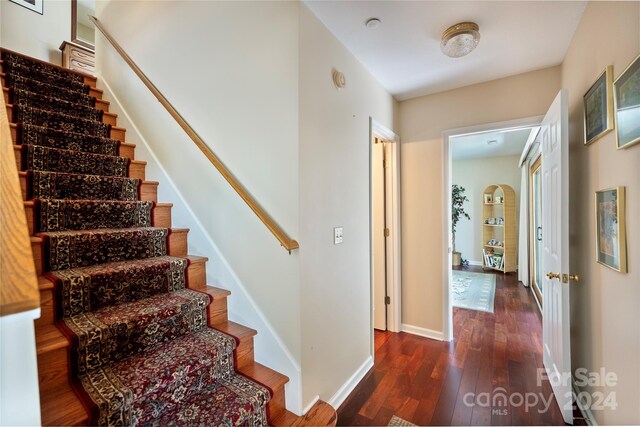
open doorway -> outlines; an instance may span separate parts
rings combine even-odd
[[[394,133],[372,120],[371,125],[370,167],[371,197],[370,213],[371,217],[371,239],[372,329],[386,331],[399,332],[401,328],[400,255],[400,182],[399,178],[400,156],[399,138]]]
[[[521,217],[522,153],[530,148],[539,130],[542,117],[532,117],[526,119],[476,126],[445,132],[445,178],[444,182],[447,193],[446,215],[447,221],[445,232],[449,236],[447,248],[450,255],[445,259],[444,326],[444,340],[454,339],[453,312],[458,309],[494,313],[496,287],[508,277],[510,282],[518,283],[520,266],[519,243],[529,242],[529,230],[522,231]],[[455,210],[461,207],[462,211],[456,215]],[[528,217],[528,208],[525,208],[525,219]],[[528,268],[529,260],[524,258]],[[524,185],[528,187],[528,178]]]

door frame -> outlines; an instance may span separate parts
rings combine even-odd
[[[373,150],[374,140],[376,136],[390,143],[389,156],[389,180],[386,184],[386,205],[387,221],[390,232],[387,242],[387,272],[387,293],[391,300],[387,308],[387,330],[394,332],[401,332],[401,310],[402,306],[401,293],[401,230],[400,191],[401,187],[400,178],[400,169],[401,149],[399,136],[391,130],[370,117],[369,148],[369,193],[370,234],[369,238],[370,244],[370,319],[371,341],[371,354],[374,355],[374,318],[373,314],[374,302],[374,254],[373,245],[374,241],[373,206]]]
[[[451,191],[452,175],[451,138],[471,134],[505,130],[512,130],[540,126],[544,116],[533,116],[525,118],[484,124],[452,129],[446,130],[442,132],[443,148],[442,160],[443,168],[443,203],[442,208],[443,220],[442,236],[444,244],[444,250],[442,278],[443,286],[443,341],[449,341],[453,340],[453,327],[452,302],[450,297],[452,277],[452,240],[451,229],[452,225],[451,216]]]
[[[528,165],[529,181],[529,211],[530,221],[529,234],[530,238],[529,257],[529,266],[530,264],[529,279],[531,284],[531,288],[541,313],[542,313],[542,294],[540,290],[541,284],[537,284],[535,278],[535,248],[537,237],[534,221],[535,198],[533,176],[536,171],[540,170],[541,175],[542,161],[542,153],[540,149],[533,157],[532,160]]]

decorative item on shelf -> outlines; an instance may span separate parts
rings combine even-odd
[[[23,7],[33,11],[41,15],[43,15],[43,0],[9,0],[12,2]]]
[[[504,273],[514,272],[518,270],[517,259],[517,243],[516,199],[514,189],[504,184],[491,184],[483,190],[482,195],[492,195],[492,203],[482,203],[483,225],[482,230],[482,247],[484,256],[482,268],[498,270]]]
[[[616,126],[617,148],[621,149],[630,147],[640,142],[640,56],[639,54],[614,82]]]
[[[484,197],[484,203],[487,204],[493,203],[493,195],[491,194],[486,194],[485,192]]]
[[[452,208],[452,241],[453,245],[452,260],[452,266],[459,266],[461,261],[461,253],[456,251],[455,245],[456,231],[456,227],[459,221],[463,218],[470,219],[469,215],[464,208],[464,203],[470,200],[464,194],[465,188],[455,184],[452,187],[451,210]]]
[[[583,97],[584,111],[584,144],[587,145],[595,141],[613,129],[614,125],[613,108],[613,66],[607,66],[606,68]]]
[[[595,192],[596,234],[597,262],[619,272],[623,273],[627,273],[626,246],[625,190],[625,187],[615,187]]]

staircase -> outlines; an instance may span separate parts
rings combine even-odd
[[[11,131],[41,296],[41,318],[36,321],[36,332],[42,419],[43,425],[336,425],[334,408],[320,401],[302,418],[285,409],[285,385],[289,378],[254,361],[253,338],[257,332],[227,319],[227,291],[206,284],[206,258],[188,254],[188,229],[171,228],[171,204],[157,202],[157,182],[145,181],[145,162],[134,159],[135,145],[126,142],[126,129],[117,126],[117,115],[109,111],[109,102],[102,99],[102,91],[96,87],[96,79],[1,48],[1,80]]]

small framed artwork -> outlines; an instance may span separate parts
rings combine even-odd
[[[615,106],[617,146],[618,149],[628,148],[640,142],[640,56],[639,54],[614,82]]]
[[[43,13],[43,0],[9,0],[12,2],[42,15]]]
[[[597,262],[619,272],[627,273],[626,253],[625,187],[615,187],[595,192],[595,199],[596,225],[596,258]]]
[[[493,203],[493,195],[491,194],[484,194],[484,202],[485,204],[489,204]]]
[[[584,109],[584,144],[587,145],[595,141],[613,129],[614,125],[613,75],[613,66],[607,66],[605,70],[599,77],[583,97]]]

